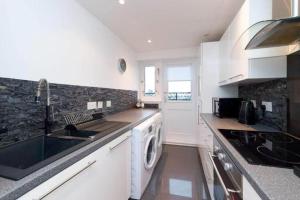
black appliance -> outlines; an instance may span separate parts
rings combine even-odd
[[[238,118],[242,100],[242,98],[218,98],[216,97],[212,99],[212,106],[213,114],[221,118],[225,117],[232,118]]]
[[[214,200],[241,200],[243,195],[242,194],[243,190],[242,189],[242,174],[228,155],[219,143],[215,137],[214,138],[213,142],[214,146],[213,153],[209,153],[209,157],[212,163],[213,168],[214,182],[213,186],[214,188]]]
[[[255,109],[253,103],[250,101],[242,101],[241,103],[241,107],[239,113],[238,121],[241,123],[249,125],[251,125],[255,124]]]
[[[300,56],[299,51],[297,54],[293,55],[289,55],[287,58],[287,80],[288,100],[288,109],[287,132],[299,138],[300,138]]]
[[[291,168],[295,166],[300,166],[300,140],[288,134],[280,132],[261,132],[249,131],[233,130],[229,130],[219,129],[221,133],[244,158],[249,164],[260,165],[274,166],[278,167]]]

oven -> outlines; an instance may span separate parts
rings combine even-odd
[[[214,148],[213,153],[209,153],[209,157],[214,169],[213,171],[214,175],[214,186],[213,184],[214,190],[213,192],[214,196],[214,200],[242,200],[242,175],[238,168],[235,165],[231,159],[228,155],[224,150],[215,137],[214,139]]]

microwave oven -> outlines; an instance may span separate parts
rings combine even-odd
[[[212,100],[212,110],[214,115],[221,118],[238,118],[241,106],[242,98],[222,98],[214,97]]]

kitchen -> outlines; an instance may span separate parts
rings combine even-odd
[[[298,92],[299,68],[299,0],[212,0],[165,1],[125,0],[46,0],[41,2],[33,0],[1,0],[0,5],[0,66],[0,200],[17,199],[23,200],[44,199],[107,199],[114,200],[131,199],[154,200],[197,199],[292,200],[300,199],[300,168]]]

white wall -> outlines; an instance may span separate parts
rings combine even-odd
[[[0,0],[0,77],[5,77],[30,80],[37,80],[42,77],[47,78],[50,82],[79,85],[138,90],[138,70],[135,53],[103,24],[75,1],[73,0]],[[127,59],[128,70],[123,75],[118,71],[117,62],[120,57]]]
[[[142,101],[149,102],[162,102],[164,99],[164,94],[162,80],[163,82],[163,72],[164,68],[163,67],[166,63],[173,62],[189,62],[194,59],[198,57],[198,47],[195,48],[193,47],[189,48],[171,49],[140,53],[137,53],[137,58],[139,65],[139,76],[140,80],[139,87],[139,97]],[[143,96],[144,84],[140,82],[144,80],[144,67],[149,65],[153,65],[159,68],[159,83],[157,83],[157,88],[158,92],[155,96],[151,97],[147,97]]]
[[[141,61],[152,60],[172,59],[194,58],[197,57],[198,47],[192,47],[190,48],[171,49],[170,49],[154,51],[150,52],[140,53],[137,54],[137,59]]]

